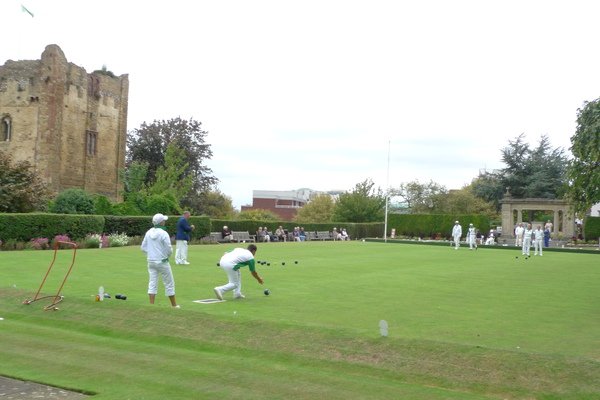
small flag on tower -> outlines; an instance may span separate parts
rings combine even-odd
[[[27,13],[32,17],[34,17],[34,14],[23,5],[21,5],[22,11],[22,12],[26,12]]]

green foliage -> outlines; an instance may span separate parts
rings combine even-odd
[[[165,192],[165,194],[154,194],[149,196],[146,200],[146,205],[144,210],[143,210],[146,215],[153,215],[157,213],[161,213],[166,215],[179,214],[181,211],[178,203],[173,196]]]
[[[373,181],[369,179],[358,183],[352,191],[341,194],[335,206],[333,217],[333,221],[350,222],[379,222],[384,220],[385,197],[381,189],[375,190]]]
[[[600,201],[600,98],[590,102],[585,102],[583,108],[577,110],[577,126],[575,134],[571,138],[571,150],[573,157],[568,166],[568,176],[569,180],[568,195],[574,205],[576,213],[584,213],[594,205]]]
[[[211,159],[212,151],[209,144],[206,144],[205,139],[207,132],[201,129],[201,123],[192,119],[186,121],[178,117],[173,119],[160,121],[155,120],[152,124],[143,123],[139,128],[129,132],[128,138],[126,160],[128,165],[135,161],[148,163],[148,172],[145,183],[149,185],[156,181],[158,168],[165,164],[165,159],[168,145],[172,143],[182,154],[187,165],[184,175],[192,178],[194,192],[199,193],[210,188],[219,181],[212,174],[212,170],[205,165],[205,161]]]
[[[313,222],[318,223],[324,223],[332,221],[335,207],[335,204],[331,196],[327,194],[323,194],[315,196],[306,205],[299,209],[295,219],[299,223]]]
[[[201,214],[206,215],[212,218],[221,218],[219,219],[233,218],[235,214],[235,211],[232,204],[232,199],[228,196],[225,195],[218,190],[206,190],[197,195],[189,196],[182,201],[182,206],[193,211],[196,214]]]
[[[498,215],[494,207],[493,203],[490,203],[476,196],[470,186],[467,186],[459,190],[451,190],[444,196],[440,200],[437,207],[432,211],[435,213],[440,213],[456,215],[457,214],[482,214],[494,219]]]
[[[584,232],[586,240],[598,240],[600,237],[600,217],[587,217],[584,222]]]
[[[551,149],[548,137],[543,135],[537,148],[531,149],[528,144],[524,142],[524,134],[520,134],[514,141],[509,141],[509,145],[502,150],[502,160],[508,166],[499,172],[499,178],[504,188],[508,189],[513,198],[547,198],[551,199],[563,197],[565,188],[567,159],[562,148]]]
[[[35,172],[33,166],[29,163],[24,161],[13,164],[11,157],[7,154],[0,152],[0,212],[9,212],[20,213],[44,210],[49,197],[47,188]]]
[[[132,161],[127,167],[124,171],[120,171],[121,179],[124,183],[124,187],[125,191],[124,198],[127,199],[129,194],[145,192],[146,188],[145,182],[147,177],[148,171],[148,163],[140,161]]]
[[[493,204],[495,210],[500,212],[501,206],[500,201],[503,197],[505,190],[500,176],[495,173],[483,172],[476,178],[472,182],[470,186],[472,191],[475,196],[489,203]]]
[[[98,196],[100,195],[94,197],[94,204],[95,214],[98,215],[113,215],[115,211],[111,202],[106,196]]]
[[[390,196],[395,197],[399,197],[404,205],[414,214],[423,213],[430,213],[440,208],[440,203],[447,194],[448,192],[444,186],[432,181],[423,185],[417,180],[409,182],[403,183],[397,188],[391,190]]]
[[[148,193],[152,195],[160,194],[162,195],[167,194],[176,199],[181,199],[191,191],[193,184],[193,177],[187,173],[189,163],[185,162],[184,151],[177,146],[174,142],[170,142],[167,146],[164,158],[164,163],[157,168],[154,183],[148,187]]]
[[[396,229],[396,236],[400,235],[412,237],[433,238],[450,238],[455,219],[459,221],[463,228],[463,234],[465,233],[469,223],[473,223],[476,229],[478,229],[482,232],[486,232],[490,227],[490,220],[487,216],[481,215],[417,214],[392,214],[388,216],[388,235],[389,237],[392,229]]]
[[[51,205],[49,211],[59,214],[93,214],[95,213],[93,196],[81,189],[66,189],[59,194]]]
[[[105,223],[104,232],[118,232],[125,233],[128,237],[138,236],[142,236],[152,227],[151,216],[106,216]],[[210,226],[211,222],[209,218],[204,216],[191,216],[189,220],[189,224],[196,225],[191,234],[192,239],[205,237],[210,234]],[[172,237],[176,232],[176,225],[177,221],[180,216],[177,214],[170,214],[166,224],[167,230]]]
[[[102,232],[104,225],[104,217],[93,215],[65,215],[32,213],[27,214],[0,214],[0,230],[2,237],[0,239],[12,239],[20,241],[28,241],[33,238],[53,238],[57,235],[67,235],[73,240],[79,240],[85,238],[87,234],[97,232]]]
[[[245,210],[238,213],[237,218],[239,220],[264,221],[277,221],[279,218],[279,216],[268,210],[260,209],[253,209],[251,210]]]

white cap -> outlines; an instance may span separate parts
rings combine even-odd
[[[459,224],[459,221],[455,221],[455,224]]]
[[[157,225],[163,222],[168,220],[168,217],[162,214],[158,213],[153,216],[152,221],[154,225]]]

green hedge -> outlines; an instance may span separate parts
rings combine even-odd
[[[458,219],[463,229],[464,236],[469,225],[472,222],[476,228],[483,233],[487,232],[490,228],[490,221],[487,216],[479,215],[458,215],[436,214],[392,214],[388,216],[388,237],[390,236],[392,228],[396,230],[396,236],[403,236],[429,238],[450,238],[454,222]]]
[[[600,217],[587,217],[585,220],[584,230],[585,240],[598,240],[600,237]]]
[[[79,240],[91,233],[124,233],[130,236],[143,236],[152,225],[151,216],[108,216],[88,215],[27,213],[29,214],[0,214],[0,240],[5,241],[9,240],[28,241],[34,238],[44,237],[51,239],[58,235],[66,235],[73,240]],[[197,228],[192,232],[192,238],[200,238],[210,234],[210,218],[203,216],[193,217],[188,221]],[[174,214],[167,222],[167,229],[171,236],[175,235],[178,216]]]
[[[11,239],[19,241],[28,241],[34,238],[39,238],[43,237],[51,239],[58,235],[66,235],[73,240],[78,240],[83,239],[88,233],[102,233],[105,220],[103,216],[87,215],[61,214],[29,213],[31,214],[0,214],[0,240],[6,241]]]

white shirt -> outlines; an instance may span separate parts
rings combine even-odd
[[[540,229],[536,229],[538,230],[533,231],[535,241],[536,240],[543,240],[544,234],[542,230]]]
[[[454,237],[463,235],[462,234],[462,228],[459,224],[455,224],[452,231],[452,234]]]
[[[172,248],[169,234],[164,229],[158,228],[151,228],[146,232],[141,246],[141,250],[147,253],[147,260],[153,262],[160,262],[168,258],[172,253]]]
[[[518,236],[522,236],[524,231],[524,227],[520,226],[517,226],[515,229],[515,235]]]

